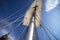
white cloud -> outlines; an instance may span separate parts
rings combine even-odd
[[[47,0],[46,3],[46,10],[47,12],[53,9],[59,4],[59,0]]]

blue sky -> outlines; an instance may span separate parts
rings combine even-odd
[[[42,25],[43,25],[43,27],[40,28],[40,27],[35,29],[37,29],[38,38],[39,38],[39,40],[49,40],[48,36],[47,35],[49,35],[49,36],[51,40],[57,40],[54,38],[54,36],[57,37],[60,40],[60,35],[59,35],[60,34],[60,8],[59,7],[60,7],[60,1],[59,0],[57,1],[58,2],[57,5],[56,5],[53,3],[54,2],[54,0],[53,1],[51,0],[53,2],[49,4],[48,5],[46,3],[49,3],[47,2],[48,0],[43,0],[43,5],[42,8],[44,9],[42,10]],[[22,13],[24,15],[27,9],[27,10],[31,3],[35,0],[0,0],[0,20],[1,20],[9,16],[9,15],[15,14],[15,15],[12,16],[12,17],[15,17],[18,16],[19,17],[21,16]],[[22,31],[23,31],[23,29],[26,28],[23,25],[20,26],[14,32],[9,35],[10,38],[12,38],[12,40],[14,40],[16,38],[16,40],[18,39],[19,34],[21,34]],[[14,27],[18,25],[20,21],[14,23],[10,25],[8,27],[1,31],[0,32],[1,35],[7,34],[6,33],[8,33]],[[12,20],[9,20],[7,19],[5,20],[6,21],[0,22],[1,25],[2,25],[6,23],[6,24],[14,20],[15,18],[13,18]],[[49,9],[49,8],[47,8],[47,6],[49,7],[48,5],[49,5],[53,3],[54,6]],[[22,7],[23,9],[17,13],[16,13],[17,10],[21,9]],[[45,30],[47,31],[48,34],[46,34]],[[44,26],[45,30],[43,29]],[[49,10],[49,11],[46,11],[46,10]],[[24,33],[22,35],[27,33]],[[46,25],[46,27],[44,25]],[[52,32],[52,34],[50,32]],[[54,34],[54,36],[52,34]],[[4,27],[2,26],[2,27]],[[49,28],[47,29],[47,28]],[[49,31],[50,30],[50,32]],[[56,0],[55,0],[56,1]],[[46,5],[47,5],[47,6]],[[24,7],[24,8],[23,7]],[[16,14],[15,13],[16,13]],[[23,19],[23,18],[22,18]],[[20,19],[19,20],[20,20]],[[44,24],[44,25],[43,25]],[[9,30],[8,30],[9,29]],[[27,29],[26,29],[27,30]],[[49,30],[48,30],[49,29]],[[25,36],[26,36],[26,35]]]

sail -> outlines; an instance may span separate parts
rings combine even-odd
[[[23,21],[23,25],[24,25],[28,26],[31,20],[34,9],[33,7],[35,6],[35,1],[34,1],[29,8],[26,13]]]
[[[37,27],[39,27],[41,24],[41,18],[42,6],[42,0],[37,0],[33,2],[29,8],[26,13],[23,21],[23,25],[27,25],[28,26],[30,24],[32,16],[33,16],[33,13],[35,5],[37,5],[37,7],[35,17],[36,17],[35,22]]]
[[[36,0],[36,5],[38,6],[36,10],[36,16],[35,14],[36,20],[35,18],[36,27],[39,27],[41,24],[42,12],[42,0]]]

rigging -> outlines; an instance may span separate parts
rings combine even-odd
[[[1,28],[0,29],[3,29],[12,24],[16,22],[16,20],[17,22],[19,18],[20,20],[23,16],[24,18],[24,15],[20,17],[15,20],[14,21],[9,23]]]

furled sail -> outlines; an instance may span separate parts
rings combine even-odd
[[[27,25],[27,27],[30,23],[31,19],[33,15],[34,7],[37,6],[35,17],[36,18],[35,21],[37,27],[41,25],[41,17],[42,5],[42,0],[37,0],[35,1],[34,1],[27,11],[24,18],[23,23],[23,25]]]
[[[39,27],[41,24],[41,17],[42,5],[42,0],[35,0],[29,8],[26,13],[23,21],[23,25],[29,26],[28,32],[26,38],[26,40],[34,40],[34,35],[35,27]],[[36,37],[36,39],[37,39],[37,38]]]
[[[32,14],[34,10],[34,8],[33,8],[35,5],[35,1],[34,1],[27,11],[24,18],[23,23],[23,25],[27,25],[28,26],[31,20],[30,19],[32,18]]]

